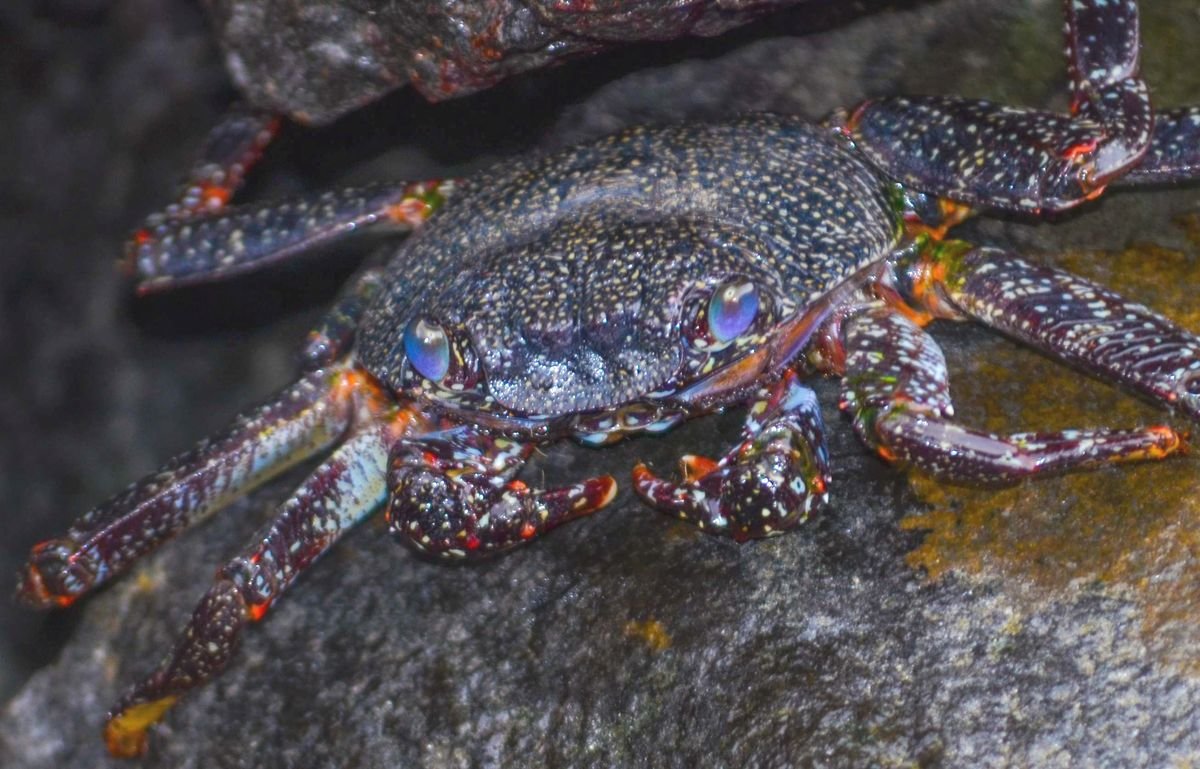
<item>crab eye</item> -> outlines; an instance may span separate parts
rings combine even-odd
[[[438,324],[424,318],[417,318],[409,323],[404,333],[403,341],[406,354],[414,369],[427,379],[435,382],[443,380],[449,369],[450,361],[449,341],[445,330]]]
[[[759,295],[753,283],[743,280],[735,280],[719,285],[713,293],[708,306],[708,325],[713,337],[722,342],[729,342],[744,333],[752,324],[759,310]]]

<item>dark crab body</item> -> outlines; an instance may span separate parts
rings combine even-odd
[[[145,731],[184,693],[210,679],[228,662],[243,626],[261,617],[295,578],[352,526],[385,504],[391,533],[423,552],[456,560],[508,549],[606,505],[616,488],[608,476],[550,490],[529,488],[516,474],[535,447],[567,435],[596,446],[730,405],[749,403],[743,439],[720,460],[684,457],[682,483],[669,482],[638,465],[632,487],[650,504],[710,532],[741,540],[773,535],[798,525],[827,502],[830,472],[816,399],[800,380],[820,372],[842,379],[842,405],[865,443],[884,457],[957,480],[1004,482],[1113,461],[1164,457],[1179,450],[1182,438],[1169,427],[995,435],[956,424],[942,354],[920,327],[934,318],[974,319],[1197,419],[1200,341],[1156,314],[1066,273],[1033,266],[1012,254],[943,239],[945,228],[966,214],[965,207],[912,190],[932,188],[976,204],[1030,211],[1068,207],[1095,195],[1122,174],[1135,181],[1196,176],[1196,111],[1182,110],[1153,121],[1136,68],[1136,26],[1105,4],[1073,3],[1070,21],[1086,32],[1071,62],[1078,86],[1076,116],[1057,116],[953,99],[877,100],[816,128],[793,118],[759,115],[716,124],[633,129],[599,142],[504,164],[465,182],[418,182],[345,190],[283,204],[197,213],[225,202],[204,189],[136,237],[132,263],[148,291],[253,269],[371,224],[429,225],[359,276],[304,349],[308,370],[298,382],[212,439],[88,513],[65,536],[36,546],[19,591],[34,606],[64,605],[129,568],[133,560],[262,481],[327,448],[334,448],[247,549],[223,566],[172,654],[112,712],[106,732],[112,752],[129,756],[144,748]],[[231,162],[199,177],[239,180],[247,152],[257,151],[258,122],[231,122],[205,156]],[[1091,46],[1099,31],[1118,38],[1111,46]],[[946,129],[920,135],[922,120]]]
[[[733,123],[632,130],[563,154],[509,163],[470,182],[470,191],[438,216],[438,224],[410,238],[387,268],[379,296],[364,316],[356,355],[365,368],[395,391],[422,390],[422,381],[407,364],[401,331],[422,316],[436,318],[452,338],[468,341],[498,412],[524,416],[510,423],[523,431],[554,434],[596,432],[586,415],[635,402],[665,388],[685,391],[696,365],[713,367],[736,351],[713,352],[681,371],[687,352],[679,344],[686,304],[736,278],[759,287],[760,324],[788,319],[858,269],[884,255],[900,230],[893,204],[871,169],[837,135],[790,118],[760,116]],[[464,414],[489,411],[480,393],[438,391],[433,396]],[[506,225],[496,229],[489,220],[497,215]]]

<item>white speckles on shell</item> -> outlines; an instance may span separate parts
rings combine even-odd
[[[718,282],[735,267],[788,309],[802,307],[863,265],[885,254],[895,238],[895,218],[879,178],[832,133],[786,117],[755,115],[723,123],[635,129],[549,156],[512,161],[482,175],[401,248],[388,266],[388,284],[367,314],[358,340],[361,363],[391,386],[402,390],[403,352],[399,331],[415,314],[428,314],[472,340],[484,362],[493,397],[517,411],[553,416],[623,403],[658,388],[680,364],[678,319],[688,284]]]

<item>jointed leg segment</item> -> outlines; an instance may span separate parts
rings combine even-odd
[[[138,279],[138,291],[143,294],[190,284],[217,280],[296,257],[369,227],[382,226],[405,232],[424,223],[452,192],[455,182],[448,180],[384,183],[342,189],[286,201],[232,208],[228,204],[279,129],[278,116],[237,105],[214,127],[187,178],[177,202],[148,217],[127,243],[125,268]]]
[[[1061,211],[1094,197],[1109,183],[1136,165],[1152,142],[1154,120],[1147,88],[1139,76],[1139,37],[1137,5],[1130,0],[1064,0],[1068,40],[1068,66],[1073,95],[1071,116],[1060,115],[953,97],[897,97],[872,100],[833,121],[884,173],[910,187],[978,206],[1030,212]]]
[[[421,413],[415,407],[397,406],[380,394],[362,373],[350,368],[339,384],[356,406],[351,436],[301,485],[245,551],[222,567],[174,648],[153,673],[129,690],[110,715],[104,734],[111,752],[124,757],[143,752],[147,731],[182,695],[219,674],[235,651],[244,626],[260,618],[295,579],[349,530],[389,500],[388,517],[393,533],[424,552],[451,557],[477,556],[509,549],[606,505],[615,494],[615,482],[607,475],[555,490],[533,490],[512,479],[532,449],[529,445],[485,435]]]
[[[251,621],[261,619],[270,605],[302,571],[339,540],[345,532],[376,510],[386,497],[385,475],[389,448],[401,435],[424,428],[423,420],[404,410],[363,426],[306,480],[244,553],[227,563],[195,610],[189,623],[171,653],[152,674],[129,690],[110,714],[104,733],[110,752],[119,756],[135,756],[144,751],[146,730],[186,692],[207,682],[223,669],[237,648],[242,629]]]
[[[931,337],[906,317],[881,304],[848,321],[844,326],[846,357],[842,407],[851,414],[858,435],[884,458],[910,465],[952,481],[982,483],[1009,483],[1036,475],[1082,469],[1113,461],[1159,458],[1178,450],[1181,438],[1167,426],[1128,430],[1072,430],[1042,433],[1018,433],[1005,436],[971,429],[954,421],[946,368],[942,354]]]
[[[145,228],[134,235],[132,245],[164,222],[209,215],[223,209],[243,183],[249,170],[257,164],[266,148],[279,132],[281,121],[277,115],[239,103],[230,107],[222,118],[210,131],[182,186],[177,200],[163,210],[148,217]]]
[[[897,257],[894,285],[900,296],[931,316],[976,320],[1106,381],[1122,384],[1192,419],[1200,419],[1200,339],[1144,306],[1128,302],[1109,290],[1060,270],[1034,265],[1010,253],[954,242],[927,245]],[[954,423],[944,359],[932,338],[894,308],[881,303],[867,308],[843,325],[845,352],[844,407],[853,414],[856,429],[865,441],[883,455],[957,481],[1005,482],[1040,473],[1066,471],[1112,461],[1158,459],[1182,449],[1184,439],[1168,426],[1128,430],[1080,430],[1000,436],[971,430]]]
[[[1142,305],[1128,302],[1110,290],[1060,270],[1035,265],[998,249],[974,248],[949,261],[940,291],[959,311],[1062,361],[1109,381],[1117,382],[1193,419],[1200,419],[1200,339]]]
[[[207,216],[168,220],[141,237],[132,250],[133,266],[139,279],[139,293],[147,293],[188,284],[217,280],[292,258],[374,225],[384,225],[403,232],[420,224],[438,208],[454,185],[450,181],[435,180],[416,182],[383,183],[353,188],[345,188],[282,202],[232,208]]]
[[[225,433],[205,441],[78,519],[64,536],[35,546],[17,592],[19,600],[36,607],[64,606],[125,571],[133,561],[249,490],[334,443],[350,426],[356,405],[344,383],[345,371],[339,370],[312,372],[262,406],[239,417]]]

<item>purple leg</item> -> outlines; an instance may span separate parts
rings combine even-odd
[[[210,131],[179,192],[176,200],[165,208],[148,216],[142,226],[131,234],[126,244],[125,266],[131,273],[137,268],[137,255],[144,245],[152,242],[169,224],[211,215],[221,211],[244,182],[246,173],[257,163],[266,147],[277,135],[281,122],[277,115],[252,108],[244,104],[234,104]]]
[[[383,284],[383,268],[372,266],[360,271],[343,291],[333,306],[309,334],[300,353],[300,361],[305,370],[313,370],[333,364],[350,350],[360,318]]]
[[[131,236],[126,249],[126,269],[139,280],[138,293],[147,293],[177,286],[220,279],[290,258],[372,225],[385,224],[404,231],[420,224],[436,210],[453,188],[453,182],[434,180],[408,183],[378,184],[323,193],[290,201],[231,209],[228,204],[279,129],[280,119],[274,114],[235,105],[210,133],[182,189],[177,202],[148,217],[144,225]]]
[[[911,465],[952,481],[979,483],[1009,483],[1031,476],[1093,467],[1107,462],[1160,458],[1181,448],[1181,438],[1170,428],[1161,426],[1130,430],[1068,430],[1059,432],[1000,435],[969,429],[954,421],[945,361],[935,342],[919,326],[890,307],[876,306],[846,321],[843,330],[846,357],[842,408],[851,414],[856,431],[864,441],[886,459]]]
[[[403,231],[416,227],[436,211],[453,189],[454,182],[435,180],[418,182],[383,183],[321,193],[288,201],[229,208],[208,216],[165,220],[152,230],[144,231],[135,244],[132,260],[139,281],[138,291],[143,294],[188,284],[218,280],[295,257],[377,224]]]
[[[945,276],[936,290],[959,311],[1062,361],[1087,371],[1104,380],[1119,383],[1194,420],[1200,421],[1200,339],[1144,306],[1128,302],[1111,291],[1069,273],[1033,264],[998,249],[976,248],[945,258]]]
[[[616,492],[616,481],[610,476],[590,478],[581,483],[552,490],[532,490],[514,477],[532,450],[532,446],[508,439],[489,436],[462,426],[400,442],[392,452],[388,482],[391,491],[387,515],[390,532],[398,539],[422,553],[452,559],[474,558],[501,552],[525,543],[561,525],[609,505]]]
[[[1150,148],[1139,164],[1115,182],[1120,186],[1131,186],[1193,180],[1200,179],[1200,107],[1190,107],[1156,112],[1154,131]]]
[[[799,383],[794,372],[789,369],[779,381],[760,391],[748,414],[742,442],[719,461],[686,455],[681,461],[685,481],[676,483],[660,479],[641,463],[633,471],[634,490],[650,505],[692,523],[706,532],[728,536],[740,541],[780,534],[804,522],[812,511],[827,503],[830,474],[819,405],[813,392]]]
[[[253,544],[219,570],[214,583],[202,599],[175,647],[153,673],[131,688],[109,714],[104,736],[111,754],[122,757],[138,756],[145,751],[146,733],[182,695],[219,675],[235,652],[244,626],[260,618],[298,575],[341,538],[346,531],[378,509],[388,495],[385,482],[389,449],[401,437],[429,429],[429,423],[411,410],[405,408],[387,416],[377,413],[361,426],[284,502],[275,519],[256,536]]]
[[[165,220],[176,220],[211,214],[222,209],[243,183],[247,172],[257,163],[266,147],[278,133],[281,121],[278,115],[249,107],[243,103],[232,106],[208,135],[195,162],[179,192],[178,200],[163,210],[148,217],[145,227],[152,229]]]
[[[357,399],[348,383],[356,376],[344,369],[312,372],[262,406],[239,417],[225,433],[205,441],[78,519],[64,536],[35,545],[17,590],[18,599],[37,609],[68,605],[79,597],[125,571],[133,561],[256,486],[335,442],[351,424]]]
[[[1154,122],[1147,87],[1138,75],[1138,17],[1136,0],[1065,0],[1068,46],[1068,65],[1073,94],[1071,117],[951,97],[895,97],[865,102],[848,115],[836,115],[833,122],[887,175],[912,188],[970,204],[1017,211],[1038,212],[1064,210],[1100,194],[1107,184],[1136,164],[1150,145]]]

